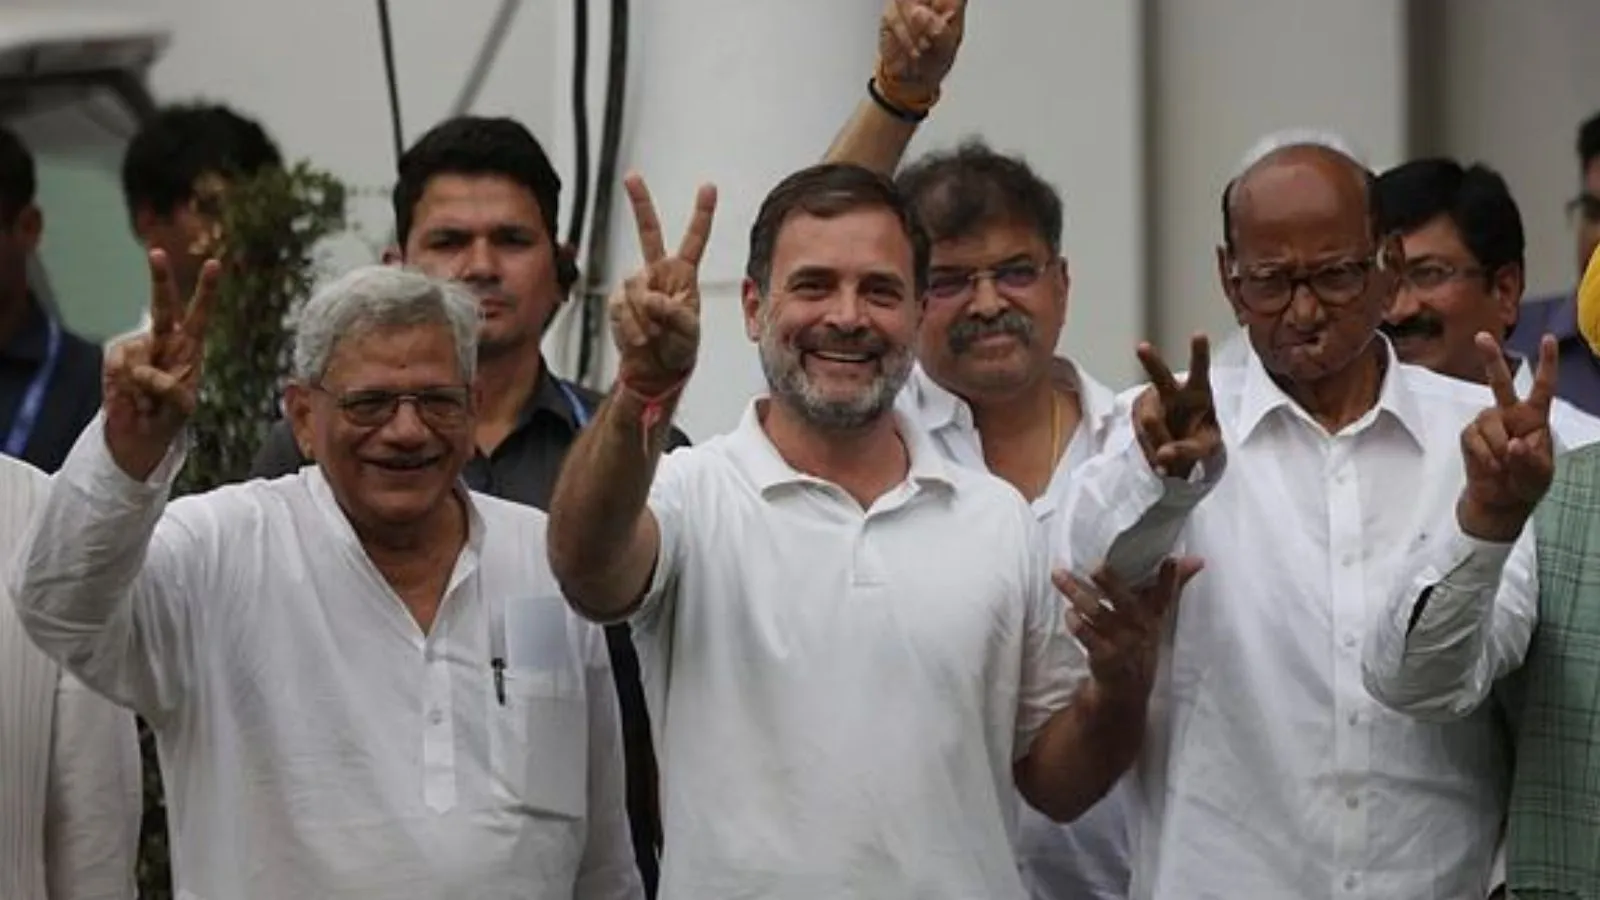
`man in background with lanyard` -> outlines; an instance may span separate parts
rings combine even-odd
[[[54,472],[100,404],[100,347],[72,334],[33,295],[28,285],[27,264],[40,243],[44,218],[35,203],[36,179],[34,158],[13,132],[0,128],[0,441],[0,453],[26,461],[47,472]]]
[[[560,179],[538,141],[520,124],[503,118],[460,117],[443,122],[419,139],[401,158],[393,196],[397,244],[386,253],[386,261],[465,283],[480,300],[482,310],[477,381],[482,392],[475,433],[476,453],[462,471],[470,488],[546,511],[562,459],[602,398],[558,378],[543,363],[540,343],[546,327],[578,276],[570,250],[556,243]],[[627,769],[627,803],[636,854],[647,892],[654,897],[657,855],[661,842],[648,718],[627,624],[608,627],[607,638],[621,709]],[[309,462],[285,423],[278,423],[257,457],[251,474],[269,478],[291,473]],[[672,447],[688,441],[674,429]]]

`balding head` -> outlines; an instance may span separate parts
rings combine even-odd
[[[1343,145],[1326,141],[1308,139],[1300,142],[1287,142],[1266,150],[1265,146],[1253,148],[1240,172],[1225,186],[1222,199],[1223,236],[1225,249],[1232,254],[1235,244],[1234,221],[1237,214],[1239,187],[1263,173],[1309,166],[1327,176],[1329,183],[1354,181],[1360,203],[1369,222],[1376,223],[1376,211],[1371,208],[1374,174]]]

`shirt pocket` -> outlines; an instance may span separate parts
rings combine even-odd
[[[586,697],[578,681],[564,673],[512,667],[504,671],[504,704],[492,697],[491,764],[498,799],[531,814],[578,819],[585,817],[588,779],[588,722]]]

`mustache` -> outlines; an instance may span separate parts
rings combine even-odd
[[[1026,343],[1031,343],[1034,329],[1033,320],[1019,310],[1011,309],[993,318],[983,319],[970,317],[957,322],[948,332],[949,347],[952,353],[959,354],[965,351],[978,341],[991,336],[1008,335],[1017,337]]]
[[[846,330],[833,325],[824,325],[805,331],[796,338],[795,345],[798,350],[809,353],[822,352],[856,354],[879,356],[885,355],[889,349],[886,341],[880,336],[865,328]]]
[[[1441,319],[1431,314],[1421,313],[1394,323],[1384,322],[1380,324],[1380,331],[1392,339],[1415,337],[1434,338],[1441,336],[1443,331],[1443,323]]]

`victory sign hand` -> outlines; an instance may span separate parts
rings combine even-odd
[[[709,241],[716,202],[715,186],[703,185],[699,188],[692,217],[675,255],[667,256],[662,228],[647,186],[641,177],[632,173],[623,182],[634,214],[644,265],[613,292],[608,304],[614,339],[620,355],[618,380],[642,395],[653,396],[673,390],[687,378],[696,361],[700,333],[698,268]]]
[[[1135,432],[1151,468],[1161,475],[1187,478],[1196,463],[1211,458],[1221,448],[1222,440],[1209,379],[1209,342],[1205,336],[1196,334],[1192,339],[1189,371],[1181,385],[1152,344],[1142,343],[1136,353],[1152,382],[1135,401],[1133,412]]]
[[[1552,482],[1554,469],[1554,440],[1550,425],[1550,411],[1557,384],[1557,341],[1547,334],[1542,341],[1533,385],[1527,398],[1518,399],[1502,348],[1493,336],[1481,332],[1475,337],[1495,401],[1464,429],[1460,440],[1467,482],[1458,505],[1458,521],[1465,532],[1479,539],[1506,542],[1514,540]]]
[[[103,403],[107,445],[118,464],[129,476],[143,482],[161,461],[196,406],[204,351],[206,324],[215,299],[219,265],[215,260],[205,262],[190,299],[182,299],[165,252],[153,249],[149,255],[151,294],[149,331],[121,340],[108,349],[103,368]]]

